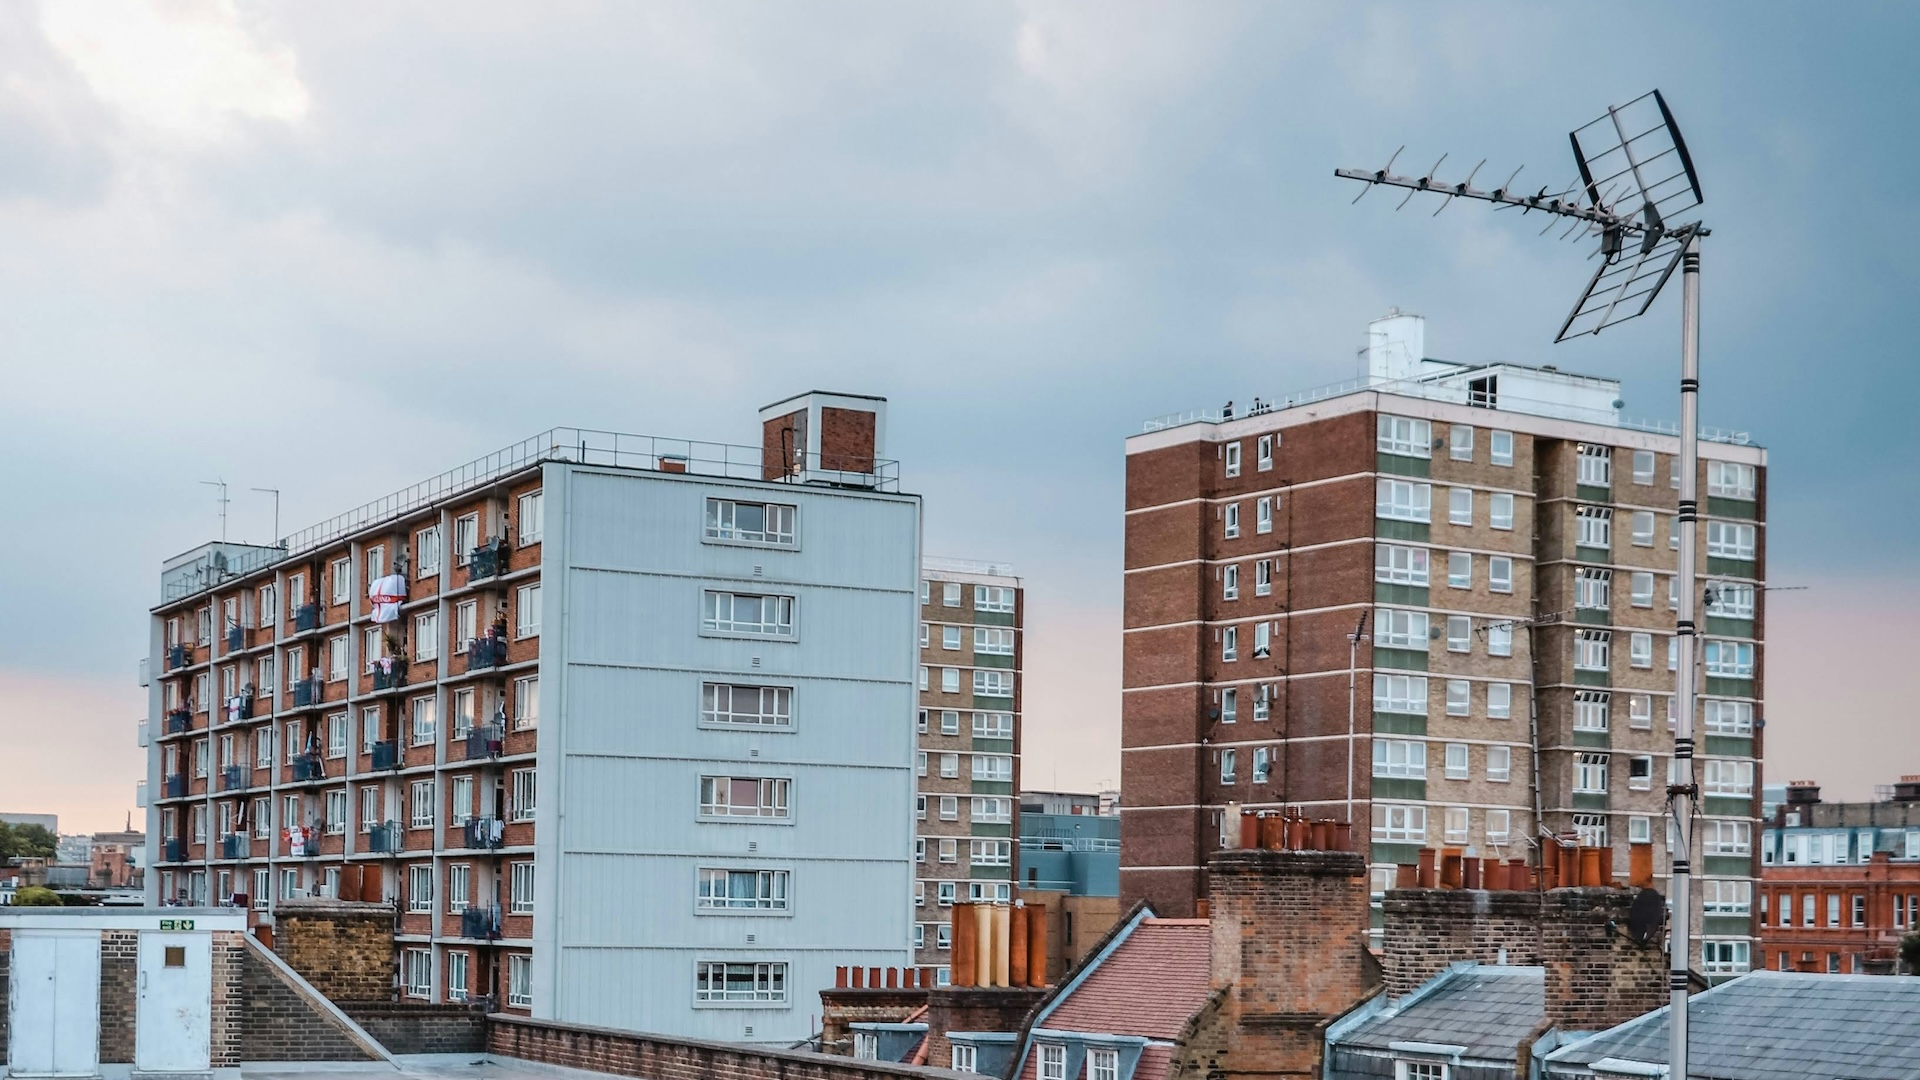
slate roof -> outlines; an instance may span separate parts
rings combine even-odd
[[[1208,920],[1146,918],[1041,1021],[1041,1026],[1051,1030],[1132,1035],[1164,1040],[1176,1039],[1187,1020],[1206,1002],[1210,989],[1211,938]]]
[[[1543,967],[1479,965],[1445,973],[1421,993],[1411,994],[1399,1005],[1359,1025],[1337,1040],[1340,1046],[1386,1050],[1393,1042],[1419,1042],[1465,1046],[1463,1057],[1512,1062],[1518,1048],[1545,1018]]]
[[[1756,970],[1693,997],[1689,1008],[1690,1076],[1704,1080],[1804,1080],[1811,1077],[1851,1080],[1920,1080],[1920,977],[1816,974]],[[1668,1050],[1667,1008],[1553,1051],[1544,1060],[1549,1077],[1587,1076],[1590,1063],[1607,1058],[1664,1064]]]

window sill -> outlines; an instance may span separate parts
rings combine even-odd
[[[802,549],[797,540],[792,543],[773,541],[758,541],[702,535],[702,543],[716,546],[787,552],[797,552]]]
[[[702,626],[698,633],[703,638],[790,644],[797,644],[799,639],[797,632],[792,634],[776,634],[721,630]]]
[[[696,917],[727,916],[758,918],[791,918],[794,914],[790,907],[784,910],[749,908],[733,908],[703,907],[696,905],[693,912]]]
[[[709,1001],[695,1000],[692,1005],[694,1009],[771,1010],[789,1010],[793,1007],[790,999],[775,1001]]]

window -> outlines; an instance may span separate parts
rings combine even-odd
[[[1012,861],[1012,840],[975,839],[970,841],[970,851],[969,858],[971,866],[1010,866]]]
[[[1510,466],[1514,465],[1514,440],[1512,432],[1495,430],[1490,432],[1490,459],[1493,465]]]
[[[1631,604],[1635,607],[1649,608],[1653,605],[1654,585],[1654,575],[1649,572],[1633,572],[1630,578]]]
[[[415,650],[414,661],[421,662],[437,660],[439,647],[438,615],[437,611],[427,611],[415,614],[413,638]]]
[[[1468,589],[1472,587],[1472,554],[1464,552],[1451,552],[1448,556],[1448,583],[1450,587],[1458,589]]]
[[[1651,485],[1654,481],[1656,469],[1654,452],[1641,450],[1633,452],[1632,465],[1632,478],[1634,483],[1638,485]]]
[[[1497,682],[1487,684],[1487,719],[1507,719],[1511,717],[1512,697],[1512,684]]]
[[[1576,764],[1576,781],[1574,790],[1578,793],[1606,793],[1608,789],[1608,770],[1609,756],[1605,754],[1583,753],[1578,756]]]
[[[1610,584],[1612,571],[1606,569],[1578,568],[1575,577],[1575,606],[1581,608],[1604,610],[1610,608]]]
[[[1013,673],[1007,670],[993,669],[975,669],[973,673],[973,693],[977,696],[983,696],[1011,698],[1013,694]]]
[[[1577,731],[1590,731],[1603,732],[1609,730],[1610,694],[1605,691],[1575,691],[1575,699],[1573,729]]]
[[[1445,776],[1449,779],[1468,779],[1470,775],[1469,746],[1464,743],[1448,743],[1445,747]]]
[[[1013,777],[1013,759],[1011,755],[974,753],[972,757],[971,773],[974,781],[1011,782]]]
[[[1377,777],[1426,779],[1426,743],[1417,740],[1387,739],[1376,738],[1373,742],[1373,775]]]
[[[1431,458],[1431,426],[1430,421],[1380,414],[1377,423],[1378,434],[1377,446],[1378,452],[1424,458]]]
[[[1644,791],[1650,790],[1653,772],[1653,757],[1644,755],[1640,755],[1629,758],[1629,790]]]
[[[1013,819],[1013,798],[1005,796],[973,796],[971,810],[974,824],[1011,824]]]
[[[926,649],[930,647],[930,628],[929,624],[921,621],[920,625],[919,648]]]
[[[944,735],[957,735],[959,731],[958,710],[941,710],[940,733]]]
[[[1039,1080],[1066,1080],[1066,1049],[1064,1045],[1053,1043],[1039,1043],[1038,1074]]]
[[[470,775],[453,776],[450,781],[450,801],[451,824],[457,826],[464,825],[473,815],[474,778]]]
[[[701,1002],[787,1002],[787,964],[783,962],[703,962],[696,963],[695,1001]]]
[[[1509,557],[1491,555],[1488,559],[1488,569],[1489,591],[1497,593],[1513,593],[1513,560]]]
[[[361,833],[367,833],[382,822],[380,790],[377,786],[365,786],[360,789],[361,800]]]
[[[1467,488],[1455,487],[1449,489],[1449,523],[1458,525],[1469,526],[1473,523],[1473,514],[1474,492]]]
[[[471,897],[471,864],[461,863],[448,866],[447,912],[454,914],[462,913],[468,908]]]
[[[918,684],[918,690],[925,691],[929,689],[929,668],[923,665],[919,667]]]
[[[408,997],[431,999],[432,994],[432,952],[428,949],[409,948],[403,951],[403,960],[405,991]]]
[[[1634,511],[1631,516],[1631,542],[1634,546],[1649,547],[1653,546],[1655,529],[1655,515],[1650,511]]]
[[[1724,582],[1714,582],[1706,591],[1706,614],[1719,617],[1751,620],[1755,613],[1755,587],[1751,584]]]
[[[1269,471],[1273,466],[1276,435],[1263,435],[1258,438],[1257,449],[1257,470],[1262,471]]]
[[[1636,631],[1630,635],[1629,642],[1630,665],[1635,668],[1651,668],[1653,659],[1652,634]]]
[[[1470,834],[1470,811],[1464,807],[1446,807],[1443,812],[1443,835],[1445,843],[1454,844],[1467,844]]]
[[[1395,805],[1376,802],[1373,808],[1373,840],[1387,842],[1424,842],[1426,838],[1426,808],[1422,806]]]
[[[1511,821],[1511,812],[1505,809],[1490,809],[1485,811],[1485,829],[1486,839],[1491,843],[1504,843],[1510,839]]]
[[[1228,626],[1223,629],[1221,634],[1222,648],[1222,662],[1228,662],[1236,661],[1238,656],[1238,627]]]
[[[1707,466],[1708,495],[1751,501],[1755,496],[1757,471],[1752,465],[1721,461],[1708,461]]]
[[[1751,851],[1751,830],[1748,821],[1706,820],[1700,824],[1704,855],[1749,855]]]
[[[366,552],[366,579],[370,584],[385,576],[385,551],[384,546],[374,546]]]
[[[1469,616],[1451,615],[1447,617],[1447,647],[1449,652],[1465,653],[1470,651],[1471,637],[1471,620]]]
[[[1264,783],[1268,781],[1270,775],[1271,761],[1271,750],[1267,747],[1257,747],[1253,749],[1252,760],[1252,783]]]
[[[417,864],[407,867],[407,908],[409,912],[432,912],[433,892],[433,868],[427,864]]]
[[[1093,1049],[1088,1052],[1088,1080],[1118,1080],[1118,1052],[1110,1049]]]
[[[945,581],[942,585],[942,605],[946,607],[960,607],[962,600],[962,586],[958,583]]]
[[[421,578],[436,576],[441,570],[442,557],[439,526],[435,525],[420,529],[415,536],[415,551],[416,575]]]
[[[1265,596],[1270,594],[1272,585],[1272,565],[1270,560],[1262,559],[1255,563],[1255,596]]]
[[[304,722],[297,720],[287,722],[284,728],[284,734],[286,764],[292,764],[294,760],[308,750],[304,732]]]
[[[522,546],[539,543],[543,537],[544,514],[544,501],[543,492],[536,491],[519,496],[517,503],[518,542]]]
[[[1376,547],[1376,581],[1419,586],[1424,587],[1428,585],[1429,571],[1429,553],[1427,549],[1383,544]]]
[[[1430,521],[1431,488],[1429,484],[1381,478],[1376,482],[1376,517],[1421,522]]]
[[[1577,483],[1583,485],[1611,487],[1611,477],[1612,451],[1610,447],[1584,443],[1578,445],[1577,464]]]
[[[1240,506],[1238,502],[1225,504],[1224,511],[1224,537],[1229,539],[1238,537],[1240,528]]]
[[[1581,506],[1576,508],[1576,542],[1578,546],[1606,549],[1611,548],[1611,531],[1612,509],[1607,507]]]
[[[1709,699],[1703,702],[1703,721],[1706,732],[1711,734],[1745,736],[1751,735],[1753,730],[1753,704],[1749,702]]]
[[[472,600],[458,602],[455,609],[454,646],[454,654],[463,654],[467,651],[469,641],[477,636],[477,602]]]
[[[327,676],[329,681],[341,681],[347,677],[348,665],[349,639],[345,634],[334,637],[328,641],[328,671]]]
[[[1509,493],[1495,493],[1489,496],[1489,523],[1492,528],[1500,530],[1512,530],[1514,526],[1514,496]]]
[[[1256,534],[1268,534],[1272,532],[1273,526],[1273,499],[1269,497],[1261,497],[1256,502]]]
[[[1650,729],[1652,724],[1652,697],[1646,694],[1631,694],[1629,698],[1630,728],[1642,730]]]
[[[751,817],[785,819],[790,817],[789,796],[790,780],[783,778],[738,778],[718,776],[702,776],[700,782],[700,815],[712,817]]]
[[[1487,769],[1487,780],[1497,782],[1509,782],[1511,777],[1511,748],[1507,746],[1489,746],[1486,751]]]
[[[1237,441],[1225,444],[1224,451],[1225,477],[1237,477],[1241,470],[1241,444]]]
[[[743,594],[708,590],[704,595],[703,629],[714,632],[790,638],[794,636],[794,598],[789,596]]]
[[[957,839],[940,839],[938,847],[938,858],[941,863],[956,864],[958,859]]]
[[[1222,567],[1222,600],[1234,600],[1238,598],[1238,565],[1229,564]]]
[[[537,583],[519,586],[516,591],[515,603],[516,625],[516,639],[524,639],[539,636],[541,627],[541,612],[540,608],[541,586]]]
[[[1575,669],[1603,671],[1610,670],[1610,631],[1584,630],[1576,631],[1574,663]]]
[[[1428,644],[1428,616],[1426,612],[1386,608],[1382,608],[1377,611],[1375,636],[1376,646],[1426,651]]]
[[[789,870],[715,869],[702,868],[698,872],[697,908],[713,910],[738,910],[783,911],[788,909]]]
[[[409,787],[410,828],[418,829],[431,828],[434,823],[435,807],[434,784],[432,780],[414,781]]]
[[[754,727],[791,727],[792,688],[785,687],[703,683],[702,722],[707,724],[736,725]]]
[[[1220,783],[1225,784],[1233,784],[1236,780],[1237,752],[1232,748],[1227,748],[1219,751],[1220,771]]]
[[[1009,628],[976,627],[973,634],[974,651],[978,654],[1012,656],[1015,651],[1015,631]]]
[[[1455,424],[1449,430],[1449,455],[1452,460],[1471,461],[1474,455],[1474,430],[1471,426]]]
[[[523,676],[515,679],[513,683],[514,707],[513,726],[515,730],[521,730],[538,727],[540,701],[538,676]]]
[[[1735,760],[1707,759],[1701,762],[1703,792],[1709,795],[1748,796],[1752,794],[1754,769],[1754,763],[1750,760]]]
[[[420,697],[411,702],[411,743],[416,746],[432,744],[435,737],[436,721],[433,697]],[[462,688],[454,692],[452,699],[454,726],[458,738],[466,733],[462,728],[470,728],[473,710],[473,688]]]
[[[976,585],[974,591],[975,611],[1009,613],[1015,612],[1016,600],[1016,590],[1011,587]]]
[[[1470,714],[1471,684],[1465,680],[1448,680],[1446,684],[1446,714],[1452,716],[1465,716]]]
[[[520,821],[533,820],[536,813],[537,781],[535,770],[530,769],[514,770],[511,775],[511,797],[510,816],[512,820]]]
[[[1630,844],[1651,844],[1651,818],[1647,816],[1636,815],[1628,817],[1628,839]]]
[[[531,957],[526,954],[509,954],[508,972],[507,1005],[514,1007],[530,1008],[532,1003],[531,984]]]
[[[1709,974],[1734,974],[1746,972],[1749,968],[1750,943],[1746,941],[1735,941],[1706,939],[1702,943],[1702,958],[1704,971]]]
[[[1841,897],[1836,893],[1831,893],[1826,896],[1826,919],[1824,925],[1830,928],[1838,928],[1840,924],[1840,915]]]
[[[1375,673],[1374,678],[1373,709],[1377,712],[1389,712],[1425,715],[1427,711],[1428,687],[1426,677]]]
[[[329,567],[330,602],[335,605],[347,604],[352,595],[352,561],[349,557],[333,560]]]
[[[1608,830],[1606,817],[1599,815],[1575,814],[1572,818],[1578,844],[1582,846],[1603,847],[1608,845]]]
[[[457,518],[454,523],[453,540],[456,566],[463,567],[469,565],[473,551],[479,544],[479,520],[477,514],[470,514]]]
[[[972,716],[972,733],[975,738],[1009,739],[1013,738],[1013,718],[1010,713],[1000,712],[974,712]]]
[[[326,747],[326,756],[330,759],[344,758],[347,753],[350,732],[347,713],[337,713],[329,715],[326,719],[327,742]]]
[[[1862,894],[1854,894],[1851,898],[1851,915],[1849,925],[1855,928],[1865,927],[1866,923],[1866,896]]]
[[[1754,648],[1753,643],[1716,640],[1709,639],[1703,645],[1703,661],[1705,673],[1709,676],[1726,678],[1749,679],[1753,677],[1754,659]]]
[[[1707,521],[1707,552],[1709,556],[1748,561],[1755,559],[1756,539],[1756,529],[1753,524],[1718,521]]]

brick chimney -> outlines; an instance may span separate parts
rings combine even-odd
[[[874,475],[884,454],[886,399],[882,397],[835,393],[815,390],[770,404],[760,410],[762,429],[762,477],[769,480],[786,478],[836,480],[851,474],[862,477]]]

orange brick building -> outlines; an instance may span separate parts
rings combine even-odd
[[[1898,949],[1902,936],[1920,930],[1920,776],[1905,776],[1892,790],[1890,798],[1874,803],[1822,803],[1817,785],[1793,782],[1762,840],[1761,951],[1755,965],[1783,971],[1886,974],[1899,973]]]

